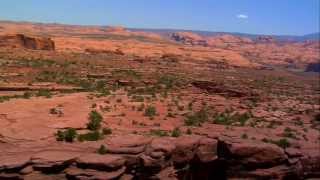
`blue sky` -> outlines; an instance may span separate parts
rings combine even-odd
[[[96,25],[122,25],[127,27],[148,28],[164,28],[202,30],[217,31],[236,32],[260,34],[279,34],[300,35],[317,32],[319,31],[319,24],[320,0],[2,0],[0,3],[0,20],[36,21],[37,22],[51,22],[71,24]]]

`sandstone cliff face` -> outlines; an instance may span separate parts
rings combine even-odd
[[[35,50],[54,50],[55,48],[54,40],[53,42],[50,38],[30,37],[26,36],[22,34],[16,34],[12,35],[6,35],[0,36],[0,47],[4,47],[23,48]]]

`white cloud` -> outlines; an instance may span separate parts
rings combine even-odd
[[[238,14],[236,17],[240,19],[248,19],[250,17],[248,15],[242,14]]]

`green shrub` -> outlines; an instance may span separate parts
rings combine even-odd
[[[106,147],[104,146],[106,145],[101,145],[97,151],[97,153],[103,155],[108,153],[108,151]]]
[[[266,143],[271,143],[276,145],[284,149],[290,147],[291,145],[289,141],[285,138],[280,139],[275,141],[276,140],[266,139],[268,138],[263,138],[262,141]]]
[[[248,113],[238,114],[236,113],[233,117],[235,120],[236,121],[240,122],[240,125],[243,126],[244,126],[247,121],[249,120],[250,116]]]
[[[128,95],[130,96],[134,94],[143,95],[152,95],[154,98],[155,94],[159,91],[159,89],[153,86],[149,86],[145,87],[141,87],[132,89],[128,91]]]
[[[288,127],[287,126],[284,130],[283,135],[285,137],[296,139],[297,139],[296,135],[293,133],[296,132],[292,129]]]
[[[94,110],[90,112],[89,117],[89,123],[87,124],[87,128],[90,130],[97,130],[101,127],[101,123],[103,119],[103,118],[101,114]]]
[[[65,133],[63,131],[59,130],[58,130],[56,134],[55,134],[57,142],[58,141],[64,141],[65,139]]]
[[[7,101],[11,100],[10,99],[10,97],[8,96],[0,96],[0,103]]]
[[[227,111],[226,112],[220,113],[218,113],[215,117],[213,121],[214,124],[227,125],[231,125],[237,122],[241,123],[240,124],[240,126],[244,126],[249,119],[250,119],[250,115],[248,113],[244,113],[242,114],[236,113],[232,115],[231,112]]]
[[[36,96],[40,97],[41,96],[48,98],[51,98],[52,96],[51,92],[50,91],[45,89],[42,89],[38,91],[36,95]]]
[[[162,137],[167,136],[169,136],[167,132],[168,131],[158,130],[150,130],[150,134],[156,136]]]
[[[216,116],[213,122],[214,124],[227,125],[231,125],[233,122],[229,114],[225,113],[221,113],[217,115]]]
[[[287,139],[283,138],[277,141],[273,141],[271,142],[277,145],[282,148],[287,148],[291,146],[291,145]]]
[[[103,135],[98,131],[91,131],[93,132],[89,132],[85,134],[81,134],[78,136],[78,140],[82,142],[85,141],[97,141],[101,139],[102,139]]]
[[[158,84],[162,84],[165,85],[166,90],[167,89],[171,89],[175,87],[175,86],[179,86],[180,85],[179,82],[179,78],[176,77],[171,75],[163,75],[165,76],[161,76],[158,80]]]
[[[65,141],[68,142],[73,142],[76,137],[77,137],[77,133],[75,129],[71,128],[70,128],[66,131],[65,136]]]
[[[185,124],[188,126],[199,126],[203,123],[209,120],[209,116],[206,108],[202,108],[202,109],[195,113],[190,115],[187,115],[187,116],[185,120]]]
[[[58,130],[58,132],[56,134],[56,140],[59,141],[74,142],[74,140],[77,136],[77,133],[75,129],[71,128],[70,128],[65,131]]]
[[[179,137],[181,134],[181,132],[179,128],[175,128],[172,132],[171,136],[174,137]]]
[[[145,110],[145,111],[144,115],[150,117],[152,117],[156,115],[156,108],[153,106],[147,106]]]

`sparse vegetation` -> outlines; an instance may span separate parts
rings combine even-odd
[[[108,151],[105,145],[101,145],[97,151],[97,153],[103,155],[108,153]]]
[[[171,136],[173,137],[177,137],[181,136],[181,132],[179,128],[176,128],[172,131]]]
[[[280,147],[285,149],[286,148],[290,147],[291,145],[289,141],[285,138],[282,138],[278,140],[273,140],[265,138],[261,140],[266,143],[271,143],[276,145]]]
[[[168,132],[167,131],[159,130],[150,130],[150,134],[154,136],[164,137],[165,136],[169,136]]]
[[[147,106],[144,113],[144,116],[151,117],[151,118],[155,116],[156,116],[156,112],[157,114],[156,109],[154,106]]]
[[[42,96],[47,98],[51,98],[52,96],[51,92],[50,91],[45,89],[42,89],[38,91],[36,95],[36,96],[41,97]]]
[[[250,116],[248,113],[238,114],[240,113],[231,114],[231,112],[227,111],[223,112],[225,113],[218,113],[215,117],[213,121],[214,124],[229,125],[235,125],[237,124],[241,126],[244,126],[248,120],[249,120]]]
[[[118,78],[122,78],[126,79],[128,78],[135,79],[139,79],[141,78],[141,74],[140,74],[137,72],[133,70],[129,69],[120,69],[112,71],[112,76]]]
[[[12,142],[12,147],[18,143],[27,152],[33,152],[33,148],[40,152],[42,145],[37,142],[28,143],[28,139],[49,137],[49,142],[53,138],[62,151],[76,148],[80,151],[99,154],[109,154],[111,158],[128,161],[123,166],[109,169],[128,175],[150,178],[155,177],[154,173],[165,172],[163,168],[174,168],[183,174],[185,169],[192,168],[187,166],[183,167],[173,161],[171,156],[180,152],[167,153],[162,157],[163,153],[149,153],[150,145],[158,137],[175,145],[182,137],[191,139],[185,148],[195,156],[196,163],[201,163],[211,159],[204,151],[218,145],[218,155],[231,155],[219,152],[238,146],[241,152],[231,152],[232,156],[237,157],[249,152],[259,150],[257,157],[267,154],[278,149],[291,147],[269,166],[260,159],[254,162],[258,169],[274,171],[274,178],[279,175],[278,171],[289,169],[299,156],[304,157],[313,152],[319,144],[320,134],[319,94],[320,90],[317,73],[304,73],[301,68],[315,60],[313,42],[304,43],[296,42],[295,47],[308,48],[305,56],[299,58],[296,53],[290,54],[289,42],[271,43],[273,47],[285,48],[288,52],[269,49],[262,51],[269,44],[269,37],[261,37],[262,42],[244,43],[244,48],[236,48],[240,43],[233,43],[219,48],[210,39],[209,46],[205,46],[207,37],[202,37],[203,41],[196,42],[200,46],[193,46],[194,42],[184,41],[179,37],[171,39],[181,39],[181,44],[167,39],[160,42],[159,38],[147,33],[156,43],[155,47],[152,43],[134,44],[140,41],[130,41],[132,32],[119,28],[119,37],[108,37],[113,34],[109,29],[101,28],[91,32],[97,27],[76,30],[77,26],[72,26],[72,32],[63,33],[63,25],[59,31],[42,32],[38,30],[33,34],[52,37],[60,47],[55,51],[38,51],[16,48],[0,48],[0,79],[1,93],[0,97],[1,107],[0,119],[4,127],[0,132],[5,137],[0,140]],[[146,175],[142,172],[139,161],[137,167],[130,164],[131,158],[117,154],[124,150],[129,154],[145,154],[144,161],[155,160],[160,167]],[[247,171],[252,174],[256,167],[246,166],[238,172],[245,177]],[[80,170],[84,169],[83,177],[91,177],[84,164],[76,167]],[[233,160],[227,157],[222,164],[238,166]],[[122,42],[93,42],[96,40],[103,41],[107,39],[126,40]],[[108,169],[91,167],[98,175]],[[67,166],[60,167],[68,170],[76,166],[67,162]],[[19,174],[20,168],[12,172],[24,178],[25,174]],[[15,155],[14,148],[3,155]],[[90,152],[85,149],[89,146],[95,147]],[[6,178],[12,170],[3,172]],[[6,27],[0,27],[0,31],[7,32]],[[68,173],[62,170],[57,177]],[[167,55],[170,51],[181,55]],[[122,147],[118,153],[115,150],[118,145]],[[68,127],[63,129],[51,130],[58,127]],[[41,25],[41,30],[46,30],[45,25]],[[118,50],[107,50],[109,46]],[[23,133],[26,129],[33,132]],[[66,143],[78,142],[72,145]],[[241,67],[236,67],[238,62]]]
[[[188,126],[199,126],[203,123],[209,120],[209,115],[207,109],[208,108],[202,108],[202,109],[190,115],[187,115],[186,119],[185,120],[185,124]]]
[[[293,133],[296,132],[292,129],[288,127],[287,126],[284,130],[283,135],[285,137],[296,139],[297,139],[296,135]]]
[[[95,111],[91,111],[89,115],[89,124],[88,122],[87,127],[89,130],[93,130],[93,131],[97,130],[101,127],[101,123],[103,119],[102,115],[96,111],[94,110]]]
[[[286,148],[290,147],[291,145],[287,139],[283,138],[281,139],[280,139],[277,141],[272,141],[272,143],[273,143],[279,146],[279,147]]]
[[[71,128],[70,128],[65,131],[58,130],[56,134],[55,133],[56,137],[56,140],[59,141],[72,142],[74,142],[74,140],[77,136],[77,133],[75,129]]]
[[[103,138],[103,134],[102,134],[97,130],[93,131],[91,131],[85,134],[82,134],[78,135],[78,139],[80,142],[87,141],[97,141]]]

